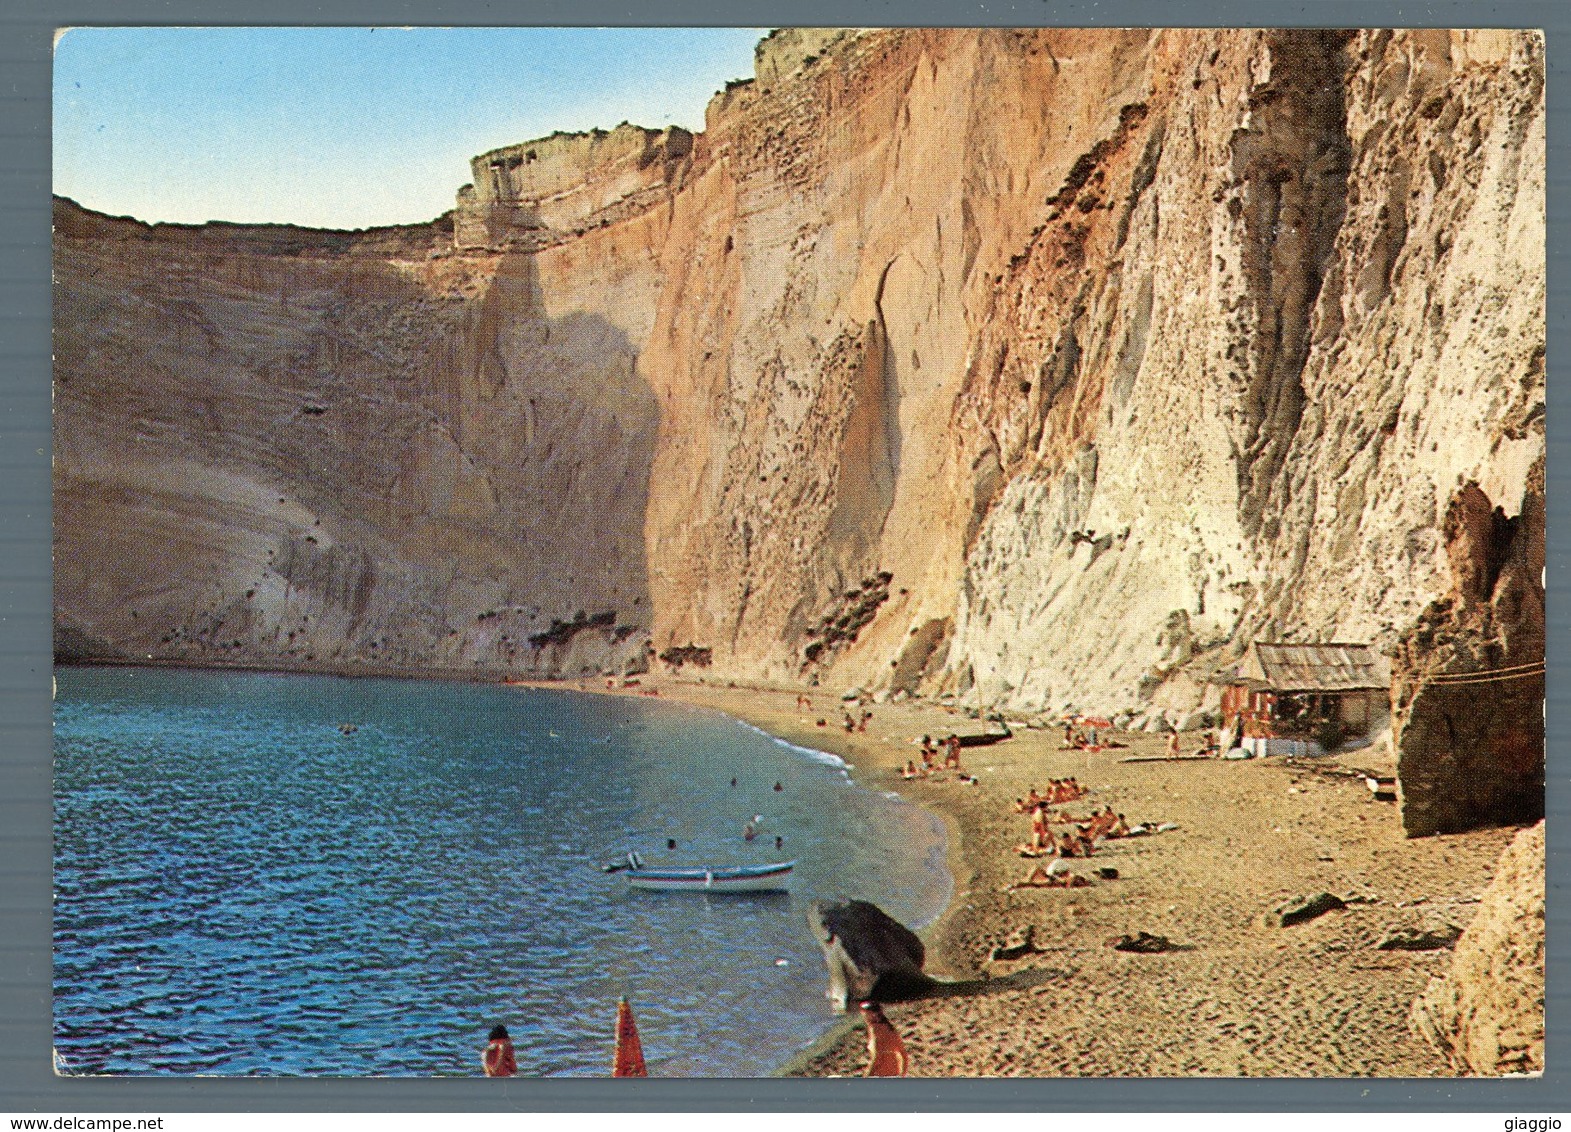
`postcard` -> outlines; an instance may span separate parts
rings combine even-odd
[[[1545,39],[1531,29],[89,28],[63,30],[54,57],[54,1064],[66,1076],[1533,1077],[1544,1064]]]

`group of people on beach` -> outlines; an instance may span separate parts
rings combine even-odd
[[[1101,746],[1099,733],[1095,728],[1087,730],[1078,729],[1071,724],[1066,723],[1064,729],[1062,750],[1099,750]]]
[[[1072,776],[1065,779],[1051,779],[1046,793],[1039,793],[1033,786],[1025,798],[1017,798],[1015,804],[1015,813],[1030,813],[1042,805],[1060,805],[1078,800],[1089,792]]]
[[[1093,752],[1110,749],[1125,748],[1125,744],[1114,739],[1111,734],[1111,724],[1105,720],[1092,720],[1084,727],[1078,727],[1072,722],[1064,724],[1062,750],[1077,750]]]
[[[1132,827],[1123,814],[1116,813],[1110,805],[1081,817],[1053,811],[1050,807],[1083,796],[1087,791],[1072,778],[1060,781],[1056,779],[1046,794],[1039,794],[1033,787],[1026,799],[1016,799],[1015,812],[1031,814],[1031,841],[1016,847],[1020,855],[1030,858],[1052,858],[1047,864],[1035,863],[1014,887],[1084,887],[1091,883],[1089,879],[1073,871],[1070,860],[1094,856],[1098,841],[1134,836],[1146,830],[1144,826]],[[1055,832],[1054,824],[1070,827]]]
[[[961,741],[957,735],[952,734],[940,742],[936,742],[928,735],[921,736],[921,765],[910,759],[900,773],[903,779],[925,778],[941,770],[956,770],[962,778],[966,778],[961,763]]]

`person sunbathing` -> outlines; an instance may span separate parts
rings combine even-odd
[[[901,777],[908,780],[918,778],[918,772],[913,760],[908,760],[906,766],[901,772]]]
[[[1115,823],[1105,835],[1110,838],[1119,838],[1131,836],[1131,829],[1125,818],[1125,815],[1121,813],[1116,815]]]
[[[1060,858],[1072,858],[1076,855],[1077,843],[1075,838],[1066,830],[1059,836],[1057,846],[1057,853]]]
[[[1032,867],[1021,880],[1009,887],[1015,889],[1025,887],[1060,887],[1067,888],[1084,887],[1090,884],[1088,879],[1069,870],[1067,862],[1060,858],[1052,861],[1045,866],[1039,864]]]
[[[1085,857],[1091,857],[1094,852],[1095,839],[1088,825],[1081,825],[1076,827],[1075,838],[1080,854]]]

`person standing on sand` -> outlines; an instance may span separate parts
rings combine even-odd
[[[1048,810],[1044,804],[1039,802],[1033,811],[1031,819],[1032,837],[1032,848],[1039,851],[1051,847],[1052,834],[1049,822]]]
[[[485,1077],[511,1077],[517,1073],[515,1053],[506,1027],[498,1024],[490,1032],[487,1045],[481,1057]]]
[[[883,1076],[906,1076],[907,1058],[902,1039],[889,1022],[877,1002],[865,1001],[860,1004],[867,1030],[867,1045],[870,1059],[864,1075],[868,1077]]]

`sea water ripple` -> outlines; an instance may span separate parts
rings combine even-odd
[[[459,1075],[476,1073],[485,1031],[498,1020],[509,1025],[525,1075],[601,1075],[609,1065],[615,1002],[624,993],[634,1005],[654,1075],[743,1076],[769,1072],[831,1024],[821,957],[805,926],[804,901],[837,894],[871,899],[916,927],[935,919],[951,896],[941,822],[911,805],[856,785],[842,759],[783,742],[719,713],[669,703],[481,685],[188,671],[71,668],[58,673],[55,770],[55,1042],[73,1071],[110,1074]],[[776,859],[799,860],[791,897],[679,897],[630,891],[600,866],[631,849],[663,863],[728,864]],[[745,842],[741,826],[762,813],[762,836]]]

